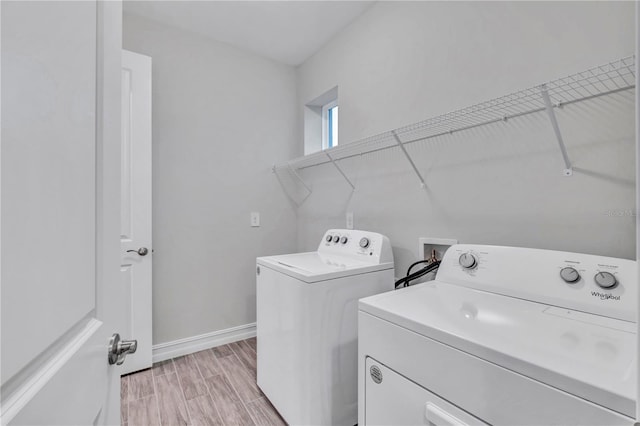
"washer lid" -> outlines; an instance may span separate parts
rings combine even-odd
[[[368,263],[352,258],[325,254],[317,252],[308,252],[306,253],[300,253],[256,258],[257,264],[273,269],[308,283],[312,283],[326,280],[339,278],[352,275],[372,272],[394,268],[392,262],[377,264]]]
[[[634,323],[528,301],[436,281],[420,284],[398,291],[389,292],[359,300],[359,310],[363,311],[541,382],[632,417],[635,413],[636,339]]]

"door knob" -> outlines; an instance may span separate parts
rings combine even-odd
[[[119,333],[114,333],[110,339],[109,343],[108,352],[108,359],[109,365],[114,365],[112,364],[120,365],[124,362],[127,354],[131,354],[136,352],[137,348],[137,340],[121,340]]]
[[[137,250],[127,250],[127,252],[132,252],[136,253],[141,256],[145,256],[148,254],[149,250],[145,247],[142,247]]]

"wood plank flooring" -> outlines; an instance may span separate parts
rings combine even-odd
[[[127,426],[219,425],[287,425],[258,387],[256,383],[256,339],[252,338],[177,358],[154,364],[152,368],[121,377],[121,423]]]

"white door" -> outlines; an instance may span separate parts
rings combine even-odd
[[[138,341],[138,349],[136,353],[129,356],[122,372],[124,374],[151,367],[152,363],[152,207],[151,192],[152,188],[151,173],[152,150],[151,139],[151,57],[127,51],[122,51],[122,106],[121,185],[121,274],[125,292],[126,318],[127,326],[123,334],[128,338],[135,337]]]
[[[1,220],[1,424],[102,424],[119,422],[119,368],[108,363],[107,345],[118,324],[118,243],[117,232],[119,199],[120,73],[121,3],[85,1],[81,2],[4,2],[0,5],[2,49]]]

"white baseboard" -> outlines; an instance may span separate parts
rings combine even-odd
[[[172,358],[189,354],[210,348],[249,338],[256,336],[256,323],[252,323],[243,325],[177,340],[153,345],[152,350],[153,363],[163,361]]]

